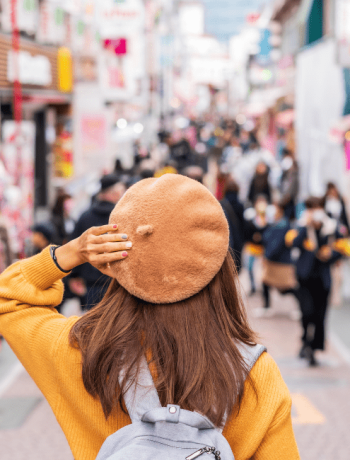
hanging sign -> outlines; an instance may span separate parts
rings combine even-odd
[[[97,21],[101,37],[107,39],[118,38],[121,36],[129,36],[142,29],[145,25],[145,8],[142,0],[125,0],[121,1],[111,0],[100,0],[96,6],[97,10]]]
[[[25,32],[29,34],[33,34],[37,32],[38,27],[39,15],[39,4],[38,0],[16,0],[17,16],[17,24],[18,30]],[[9,33],[12,32],[11,9],[11,0],[1,0],[1,27],[2,31]]]
[[[50,86],[52,82],[52,73],[50,60],[45,55],[32,55],[28,52],[24,51],[20,51],[17,58],[19,71],[18,72],[18,79],[20,83],[41,86]],[[15,72],[15,68],[14,55],[13,51],[9,51],[7,55],[7,80],[10,82],[14,82],[16,77]]]

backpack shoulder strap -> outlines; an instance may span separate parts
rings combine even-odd
[[[133,423],[140,421],[145,413],[153,409],[160,408],[161,405],[155,385],[145,357],[142,358],[140,365],[139,374],[137,383],[129,386],[128,389],[124,395],[124,401],[130,417]],[[121,372],[119,378],[119,382],[121,382],[124,376],[124,372]]]
[[[266,347],[262,345],[257,344],[253,346],[250,346],[242,343],[239,345],[239,349],[246,364],[248,373],[249,373],[259,358],[263,353],[267,351]]]
[[[247,373],[246,377],[248,376],[251,370],[261,355],[267,350],[265,346],[257,344],[253,346],[248,345],[243,343],[238,343],[238,347],[247,367]],[[225,427],[227,419],[227,413],[224,420],[223,426],[216,428],[218,432],[222,433]]]

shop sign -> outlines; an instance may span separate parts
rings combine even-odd
[[[129,100],[133,97],[138,95],[141,80],[145,75],[145,60],[144,43],[140,34],[136,34],[132,38],[128,39],[128,53],[125,55],[116,55],[115,51],[113,47],[108,47],[101,50],[99,57],[99,81],[103,98],[108,101],[116,101]]]
[[[13,121],[4,121],[2,128],[2,145],[3,161],[6,169],[7,175],[11,182],[5,187],[2,205],[2,212],[4,216],[9,224],[9,239],[14,253],[24,254],[25,239],[29,237],[30,228],[33,223],[33,210],[34,174],[35,123],[29,121],[23,121],[18,125]]]
[[[100,36],[107,39],[116,38],[123,36],[128,37],[136,32],[141,31],[145,24],[145,8],[142,0],[125,0],[121,1],[111,0],[99,0],[97,7],[97,18]]]
[[[57,178],[63,178],[67,179],[73,176],[73,145],[72,134],[67,132],[63,132],[57,137],[56,141],[53,146],[54,162],[54,176]]]
[[[74,78],[75,82],[97,82],[97,63],[95,57],[85,56],[79,56],[74,59]]]
[[[65,47],[61,47],[58,51],[58,82],[59,90],[63,92],[71,92],[73,87],[73,70],[72,57],[69,49]]]
[[[336,5],[335,35],[337,39],[338,57],[338,62],[341,67],[350,68],[350,2],[347,0],[337,0]]]
[[[32,34],[36,33],[38,28],[39,14],[39,0],[17,0],[16,4],[17,6],[17,22],[19,30]],[[11,9],[12,11],[12,0],[1,0],[1,29],[5,32],[12,33]]]
[[[46,56],[38,55],[33,56],[29,52],[23,51],[18,52],[19,83],[40,86],[50,86],[52,82],[52,72],[50,60]],[[15,69],[14,52],[9,50],[7,57],[7,80],[10,82],[15,82]]]
[[[38,33],[36,37],[38,42],[48,44],[59,45],[64,43],[65,38],[66,34],[65,19],[65,13],[62,7],[56,4],[54,4],[46,0],[40,4],[39,23]]]

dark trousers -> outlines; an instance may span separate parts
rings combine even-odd
[[[302,339],[304,344],[311,347],[314,350],[324,350],[325,338],[325,320],[330,290],[323,287],[322,280],[319,278],[313,278],[308,280],[299,280],[300,286],[296,294],[298,299],[302,315],[302,320],[303,334]]]

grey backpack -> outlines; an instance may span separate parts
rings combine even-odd
[[[232,451],[228,443],[222,434],[222,429],[218,429],[205,417],[198,413],[185,410],[176,405],[161,406],[146,360],[143,361],[140,371],[137,387],[130,387],[125,395],[124,399],[132,424],[122,428],[107,438],[95,460],[195,460],[205,454],[209,454],[212,460],[235,460]],[[249,370],[249,372],[257,360],[266,349],[262,345],[251,346],[241,345],[240,349]]]

